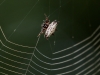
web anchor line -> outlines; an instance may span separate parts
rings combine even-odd
[[[7,0],[3,0],[0,4],[1,5]]]
[[[14,45],[26,48],[35,48],[33,47],[32,47],[21,45],[15,43],[8,40],[6,36],[3,31],[2,27],[0,26],[1,33],[2,33],[5,40],[10,43]]]
[[[59,22],[59,18],[61,6],[61,0],[59,0],[59,6],[56,10],[51,13],[50,12],[50,0],[49,1],[49,16],[47,17],[49,17],[53,14],[59,9],[58,14],[58,20]],[[50,42],[50,40],[48,40],[50,46],[51,52],[51,61],[52,59],[51,68],[51,75],[53,70],[53,64],[52,66],[53,62],[53,54],[55,49],[53,50],[52,46]],[[54,46],[55,48],[56,39],[56,34],[55,36],[54,42]],[[46,56],[46,58],[47,58],[47,57]]]
[[[8,39],[12,38],[11,37],[20,26],[25,19],[30,13],[37,4],[39,1],[39,0],[36,1],[36,2],[30,10],[25,16],[22,20],[17,26],[14,30],[9,36]],[[6,44],[7,39],[5,42]],[[8,41],[11,43],[13,42]],[[18,45],[20,46],[21,46],[23,45]],[[3,3],[5,0],[2,2]],[[1,25],[0,28],[1,30]],[[3,47],[2,45],[1,48]],[[23,46],[26,47],[28,46]],[[12,43],[14,44],[16,43]],[[16,44],[17,45],[19,44]]]
[[[24,75],[26,75],[28,71],[30,64],[34,55],[35,50],[37,46],[40,39],[40,36],[39,36],[35,46],[31,57],[29,62],[28,66]]]

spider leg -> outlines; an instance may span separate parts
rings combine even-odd
[[[39,37],[41,34],[41,32],[40,32],[37,37]]]
[[[58,29],[55,29],[55,31],[58,31]]]
[[[51,34],[54,36],[54,33]]]
[[[48,37],[45,38],[48,40]]]
[[[48,18],[46,14],[44,12],[45,17]]]
[[[38,35],[37,37],[38,37],[45,32],[45,29],[41,29],[41,31]]]

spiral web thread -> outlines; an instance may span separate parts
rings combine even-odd
[[[90,36],[83,40],[78,43],[75,44],[67,48],[60,50],[56,52],[53,51],[52,55],[60,55],[60,53],[62,53],[66,52],[66,55],[51,58],[47,56],[40,52],[40,51],[37,47],[40,37],[37,40],[35,47],[26,46],[18,44],[15,43],[8,40],[14,33],[24,20],[36,5],[39,1],[40,0],[38,0],[32,8],[27,14],[21,22],[11,34],[7,39],[6,36],[3,31],[2,27],[0,25],[0,31],[2,34],[5,40],[5,42],[3,42],[0,38],[0,42],[2,46],[1,45],[0,52],[4,52],[6,55],[10,55],[11,56],[15,59],[10,59],[12,58],[7,57],[4,55],[0,54],[0,58],[4,59],[8,61],[16,64],[21,65],[20,67],[13,64],[10,64],[5,61],[0,60],[0,64],[1,64],[6,65],[4,66],[3,66],[1,65],[0,66],[0,74],[5,75],[10,75],[6,72],[8,72],[14,75],[14,74],[19,75],[38,75],[34,73],[38,72],[40,75],[48,75],[49,73],[47,74],[46,71],[50,72],[52,71],[54,72],[55,70],[55,75],[62,75],[71,74],[73,73],[77,75],[85,74],[86,75],[91,74],[95,75],[99,73],[100,71],[100,57],[99,59],[100,55],[100,31],[99,33],[100,29],[100,24],[97,28]],[[33,52],[30,52],[26,51],[28,52],[18,50],[11,48],[4,44],[7,42],[13,45],[18,46],[23,48],[32,49]],[[37,52],[44,58],[51,61],[55,61],[59,60],[59,62],[52,63],[48,62],[45,61],[39,58],[35,53],[35,51]],[[49,66],[56,66],[61,65],[60,67],[54,68],[49,68],[37,63],[32,59],[33,57],[38,61],[41,63],[45,64]],[[76,47],[78,48],[69,53],[68,51],[74,48]],[[16,59],[17,58],[23,60],[25,61],[23,62],[21,62],[17,60]],[[21,54],[24,54],[25,56],[29,55],[30,56],[29,58],[27,57],[21,56]],[[19,55],[11,53],[10,51],[12,51],[20,54],[17,54]],[[68,58],[66,57],[70,57],[71,58],[69,58],[65,60],[65,59],[62,61],[63,58]],[[8,49],[7,51],[1,48],[3,48],[3,47]],[[9,67],[13,68],[11,69],[5,67],[6,66]],[[41,71],[39,68],[43,69],[45,71]],[[67,64],[68,65],[63,66],[63,64]],[[87,66],[84,68],[85,65],[89,65]],[[69,63],[72,62],[74,63],[68,64]],[[83,58],[82,55],[85,55]],[[78,45],[82,45],[81,47]],[[52,14],[53,13],[49,14],[52,15]],[[36,65],[38,67],[35,67]],[[91,53],[86,53],[89,52]],[[74,56],[72,57],[69,56]],[[28,63],[25,62],[27,61]],[[34,64],[35,66],[33,66]],[[31,67],[31,71],[30,69]],[[84,43],[86,44],[83,44]],[[79,52],[81,53],[78,53]],[[91,63],[92,62],[94,63]],[[23,66],[25,67],[22,67]]]

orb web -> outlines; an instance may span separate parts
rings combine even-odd
[[[46,44],[41,46],[40,44],[43,43],[41,44],[45,43],[45,41],[40,39],[44,37],[41,37],[43,36],[37,38],[37,41],[35,42],[35,46],[29,46],[18,44],[15,42],[10,41],[10,39],[14,34],[17,35],[15,32],[18,31],[18,30],[24,21],[34,9],[36,7],[38,7],[38,3],[43,2],[40,0],[35,0],[34,4],[24,17],[20,22],[13,30],[13,31],[7,38],[3,30],[4,30],[2,26],[0,26],[0,36],[1,34],[0,41],[0,62],[0,74],[5,75],[68,75],[66,74],[70,75],[75,74],[77,75],[86,74],[86,75],[91,74],[95,75],[99,73],[100,71],[100,67],[99,69],[100,63],[99,64],[100,58],[100,44],[99,46],[100,40],[100,24],[91,35],[77,43],[64,49],[59,49],[56,45],[58,40],[57,39],[58,35],[54,34],[56,35],[52,38],[54,39],[47,40],[49,41],[46,40]],[[59,1],[57,0],[55,4],[59,6],[54,7],[54,9],[51,8],[53,2],[50,0],[46,2],[48,2],[48,9],[49,17],[51,20],[53,15],[54,17],[53,19],[56,17],[57,17],[58,22],[60,20],[61,12],[62,7],[68,3],[70,2],[70,0],[66,3],[64,3],[64,1],[59,0]],[[6,0],[5,0],[1,3],[3,4]],[[42,48],[42,47],[46,47],[43,50]],[[43,13],[45,11],[44,9]],[[45,51],[49,51],[47,52],[45,52]],[[58,49],[60,50],[55,50]],[[45,9],[47,9],[46,7]],[[55,14],[56,16],[54,16]],[[61,23],[60,24],[61,26]],[[47,44],[49,45],[46,45]]]

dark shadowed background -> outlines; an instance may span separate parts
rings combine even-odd
[[[99,62],[95,62],[96,60],[100,60],[100,44],[100,1],[98,0],[0,0],[0,27],[1,25],[0,32],[0,75],[28,75],[54,75],[58,74],[59,75],[64,75],[73,75],[77,74],[83,70],[85,70],[85,71],[79,74],[80,75],[90,72],[89,73],[88,75],[96,74],[100,75],[100,64],[98,65]],[[22,47],[22,45],[25,46],[35,47],[38,38],[37,36],[39,33],[41,29],[41,25],[43,21],[45,18],[44,13],[48,16],[51,22],[54,20],[58,20],[59,22],[57,27],[57,31],[55,32],[54,36],[51,36],[48,41],[45,39],[43,33],[41,36],[38,43],[36,48],[35,51],[34,50],[34,48]],[[64,52],[61,52],[57,54],[52,54],[54,53],[73,46],[90,36],[92,37],[81,44]],[[98,52],[99,54],[99,55],[90,62],[83,66],[79,69],[75,70],[74,69],[88,61],[90,59],[94,57]],[[87,56],[86,60],[83,60],[82,62],[74,64],[76,62],[77,62],[94,51],[96,48],[97,50],[91,56]],[[90,48],[89,51],[80,56],[76,59],[73,58],[78,55],[89,48]],[[71,54],[69,53],[74,53],[70,56],[55,60],[51,59],[56,58],[66,55]],[[76,53],[73,52],[84,46],[89,42],[91,42],[89,45],[79,50],[82,50]],[[71,61],[59,64],[53,65],[51,64],[62,62],[69,59],[74,59]],[[94,63],[95,63],[91,68],[87,69],[86,69],[88,65],[89,66],[93,64]],[[61,68],[69,65],[73,65],[72,66],[62,69]],[[97,29],[97,32],[92,36],[94,37],[91,36],[96,29]],[[93,40],[98,34],[99,36],[93,42]],[[96,67],[94,66],[99,66],[99,67],[94,68]],[[95,44],[94,46],[95,42],[97,42],[96,45]],[[26,65],[24,64],[22,63],[26,63]],[[34,54],[32,54],[33,52],[34,51]],[[94,69],[91,71],[89,70]],[[68,73],[64,73],[67,72],[68,70]],[[59,70],[54,70],[57,69]]]

